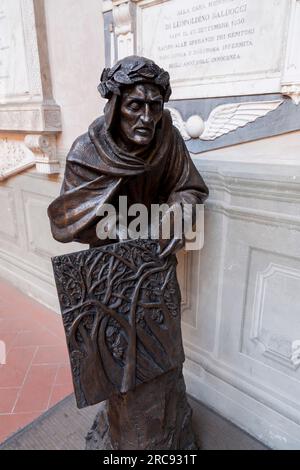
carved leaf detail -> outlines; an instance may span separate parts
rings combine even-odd
[[[132,84],[132,81],[126,73],[122,71],[117,71],[114,75],[114,80],[122,84],[128,84],[128,85]]]

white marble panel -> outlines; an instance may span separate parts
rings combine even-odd
[[[174,90],[173,99],[220,96],[220,84],[222,84],[222,96],[263,93],[280,91],[280,81],[286,46],[286,34],[291,3],[285,0],[270,0],[266,1],[256,0],[187,0],[153,1],[146,0],[138,2],[138,52],[154,60],[171,73]]]
[[[10,241],[16,242],[18,235],[18,230],[17,217],[13,190],[4,186],[0,186],[0,232],[1,236]]]
[[[29,93],[30,89],[27,65],[22,15],[22,0],[0,0],[0,101],[8,98],[12,96],[23,96]]]

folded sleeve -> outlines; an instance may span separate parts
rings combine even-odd
[[[169,206],[176,203],[191,204],[203,204],[209,195],[209,191],[202,177],[195,166],[192,160],[184,142],[180,134],[177,129],[173,128],[173,139],[174,143],[165,175],[163,180],[165,197]]]
[[[116,191],[122,179],[95,172],[95,170],[89,167],[82,162],[81,147],[75,143],[72,148],[67,158],[64,180],[62,186],[60,196],[52,202],[48,209],[48,214],[50,221],[53,237],[58,241],[65,243],[75,241],[83,243],[93,244],[97,240],[96,235],[96,226],[99,219],[97,215],[97,211],[100,206],[109,201]]]

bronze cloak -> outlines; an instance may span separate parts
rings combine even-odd
[[[128,199],[128,206],[132,203],[142,203],[149,207],[153,203],[165,203],[172,204],[176,202],[192,204],[202,204],[208,196],[208,189],[192,161],[181,135],[173,125],[169,111],[165,110],[160,124],[157,128],[154,141],[143,155],[135,155],[124,152],[115,143],[108,129],[106,116],[98,118],[90,127],[88,133],[81,136],[75,141],[67,157],[65,175],[60,196],[49,206],[48,213],[51,223],[52,234],[55,239],[64,243],[75,241],[96,246],[101,243],[96,234],[96,226],[99,220],[97,213],[98,207],[105,203],[116,205],[117,197],[126,195]]]

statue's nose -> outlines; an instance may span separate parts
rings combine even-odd
[[[151,123],[152,120],[150,108],[149,104],[145,104],[144,111],[141,117],[142,122],[146,124],[149,123]]]

